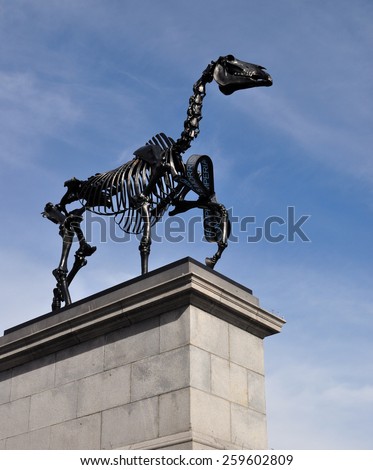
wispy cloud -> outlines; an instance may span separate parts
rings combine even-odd
[[[264,95],[250,95],[250,106],[248,97],[236,102],[241,110],[282,134],[299,146],[300,153],[304,159],[305,155],[316,162],[322,167],[333,169],[338,172],[351,175],[363,181],[373,182],[373,163],[370,153],[372,142],[371,134],[367,131],[370,123],[360,117],[360,112],[356,114],[354,119],[364,122],[360,129],[357,129],[354,122],[352,129],[347,123],[340,122],[338,113],[320,118],[314,111],[310,111],[307,102],[295,102],[292,98],[278,93],[274,96],[270,94]],[[333,105],[329,106],[328,110],[323,110],[320,103],[320,112],[330,112]],[[286,153],[282,158],[286,157]]]
[[[270,398],[267,402],[267,410],[269,422],[269,431],[270,445],[276,449],[289,448],[289,442],[292,449],[365,449],[368,443],[364,437],[366,426],[372,418],[370,411],[373,399],[373,388],[371,384],[358,386],[344,383],[332,371],[321,364],[317,365],[311,365],[307,363],[292,365],[292,359],[288,359],[286,367],[280,369],[267,375],[267,394]],[[360,427],[355,424],[357,417],[360,422]]]
[[[0,324],[5,328],[49,311],[54,279],[50,271],[57,266],[61,245],[58,228],[39,216],[45,201],[57,202],[63,193],[63,181],[73,175],[84,178],[123,163],[156,132],[164,131],[176,139],[182,129],[192,85],[209,61],[226,52],[267,67],[275,81],[271,89],[249,90],[223,98],[214,83],[209,87],[200,136],[189,153],[208,153],[213,159],[218,200],[234,208],[234,214],[282,215],[289,201],[297,207],[296,214],[313,209],[309,227],[315,236],[309,244],[247,244],[245,234],[226,251],[216,270],[254,289],[264,306],[288,320],[282,334],[269,339],[266,345],[269,438],[273,447],[371,447],[372,369],[371,360],[372,297],[371,286],[371,192],[373,177],[372,159],[371,64],[373,6],[372,1],[328,0],[309,2],[282,1],[252,2],[238,0],[228,7],[224,0],[188,1],[153,1],[49,0],[1,2],[0,17],[0,40],[2,47],[0,62],[0,158],[3,172],[1,205],[2,217],[0,278],[2,285]],[[138,240],[125,244],[95,241],[99,248],[71,287],[75,300],[140,274]],[[150,265],[154,269],[188,254],[201,261],[216,250],[216,245],[185,240],[178,244],[165,241],[153,244]],[[200,211],[184,214],[187,220]]]
[[[3,111],[0,118],[0,126],[2,130],[0,137],[0,158],[3,163],[18,166],[28,165],[32,147],[36,150],[43,140],[51,136],[61,136],[61,128],[72,126],[80,119],[82,114],[80,109],[61,87],[50,85],[47,89],[45,83],[41,82],[30,73],[11,72],[2,72],[0,76],[0,104]]]

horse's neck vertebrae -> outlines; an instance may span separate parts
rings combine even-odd
[[[184,153],[191,146],[191,142],[197,137],[200,131],[199,127],[199,123],[202,118],[202,109],[203,101],[206,95],[206,91],[205,90],[206,84],[211,82],[213,78],[213,74],[215,63],[211,63],[206,69],[194,85],[193,90],[194,94],[189,98],[189,106],[187,112],[187,118],[184,123],[184,129],[179,138],[174,145],[174,149],[180,154]]]

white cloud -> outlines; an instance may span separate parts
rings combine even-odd
[[[365,407],[372,407],[373,403],[373,385],[363,385],[357,388],[356,384],[347,384],[339,383],[327,389],[323,393],[323,398],[327,404],[347,409],[347,406],[350,410],[357,405],[363,409]]]
[[[350,109],[351,121],[358,120],[362,123],[360,129],[356,129],[355,122],[351,128],[348,123],[339,122],[338,115],[331,115],[326,119],[319,117],[315,111],[309,110],[307,101],[295,102],[293,98],[279,93],[273,95],[269,93],[245,97],[235,103],[245,112],[250,115],[250,119],[255,119],[261,121],[262,125],[270,126],[280,133],[284,134],[299,146],[299,155],[304,158],[312,159],[323,168],[331,168],[338,172],[351,175],[359,180],[373,182],[373,162],[370,155],[371,141],[371,136],[367,129],[371,127],[368,122],[360,117],[360,113],[356,113],[354,117]],[[328,112],[322,109],[322,104],[320,103],[319,113]],[[282,150],[281,158],[287,158],[286,153]]]
[[[61,136],[61,127],[71,126],[81,118],[82,112],[64,90],[57,86],[48,86],[30,73],[10,72],[1,72],[0,77],[0,101],[3,111],[0,120],[2,130],[0,138],[0,157],[3,163],[19,166],[30,165],[29,159],[38,149],[45,138],[52,135]]]
[[[342,174],[358,204],[362,183],[369,188],[373,178],[371,151],[371,39],[371,1],[349,2],[316,1],[306,5],[301,2],[249,2],[242,0],[227,10],[223,1],[199,2],[197,11],[190,2],[137,2],[65,1],[17,1],[2,4],[0,38],[2,43],[0,89],[1,118],[0,160],[17,171],[8,170],[3,181],[3,223],[0,278],[2,283],[0,330],[49,311],[54,280],[51,272],[59,260],[61,242],[56,225],[39,231],[41,205],[50,197],[60,197],[65,173],[77,170],[80,178],[130,159],[133,151],[159,130],[179,137],[191,86],[208,61],[225,52],[267,66],[274,79],[273,88],[243,92],[224,101],[213,84],[209,89],[201,135],[191,152],[212,154],[216,172],[216,191],[223,204],[234,194],[236,213],[244,206],[257,209],[276,198],[271,183],[274,177],[284,178],[284,193],[302,202],[307,198],[325,217],[311,217],[316,231],[328,230],[339,237],[302,247],[249,246],[241,242],[229,247],[216,269],[253,289],[265,307],[276,309],[288,322],[280,336],[269,338],[266,345],[269,430],[271,445],[277,448],[369,447],[372,416],[371,348],[372,302],[368,234],[364,243],[346,233],[346,224],[355,223],[341,216],[351,195],[346,191],[337,207],[332,188],[325,190],[321,203],[310,185],[291,193],[285,169],[291,165],[295,173],[304,171],[305,163],[314,162],[314,178]],[[73,283],[72,294],[74,301],[141,273],[137,240],[127,244],[103,243]],[[215,244],[179,242],[153,243],[150,261],[151,270],[190,254],[200,261],[215,251]],[[257,150],[264,146],[265,162],[258,156],[249,175],[243,175],[240,157],[247,150],[229,137],[252,130]],[[274,175],[279,165],[274,154],[285,160],[290,152],[292,161],[285,164],[280,175]],[[354,231],[371,231],[370,217],[366,217]],[[230,180],[235,184],[224,195]],[[212,11],[220,11],[211,22]],[[328,219],[320,206],[327,208]]]
[[[354,384],[345,384],[333,367],[327,367],[321,357],[318,363],[298,362],[294,357],[287,360],[285,365],[266,375],[267,393],[267,407],[269,430],[270,446],[279,449],[371,449],[371,438],[369,430],[372,417],[373,385],[368,383]]]

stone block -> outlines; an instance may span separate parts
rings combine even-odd
[[[199,390],[191,389],[191,424],[193,431],[204,434],[214,439],[218,439],[229,442],[230,438],[231,425],[230,422],[230,404],[228,401]]]
[[[66,450],[83,449],[87,450],[100,448],[101,430],[101,414],[97,413],[89,416],[61,423],[50,428],[50,449]]]
[[[264,358],[263,339],[248,333],[233,325],[229,325],[230,360],[235,363],[253,371],[264,374]]]
[[[190,430],[190,419],[190,391],[188,387],[187,388],[164,394],[159,397],[159,436],[164,436]]]
[[[234,403],[238,403],[244,406],[248,406],[248,389],[247,370],[240,366],[231,362],[216,356],[212,354],[211,359],[211,392]]]
[[[105,349],[105,370],[131,363],[159,353],[160,349],[159,342],[159,317],[155,317],[116,331],[107,335]]]
[[[132,364],[131,391],[131,401],[135,401],[169,392],[178,389],[187,387],[189,384],[189,347],[184,347],[178,349],[145,359]]]
[[[158,437],[158,397],[142,400],[105,411],[102,414],[102,439],[101,443],[102,449],[114,449],[135,443],[143,442]]]
[[[131,366],[127,365],[85,378],[79,381],[78,386],[78,398],[77,415],[81,416],[90,414],[128,403],[130,400],[130,384]]]
[[[190,307],[191,321],[191,331],[190,340],[193,345],[206,350],[218,356],[228,359],[229,355],[228,323],[198,308],[192,306]]]
[[[22,434],[6,439],[6,450],[46,450],[50,448],[50,427],[44,428]]]
[[[104,337],[99,337],[99,338],[85,342],[64,350],[60,351],[56,354],[56,372],[55,385],[63,384],[103,371],[104,365]]]
[[[30,430],[36,429],[62,422],[70,420],[76,417],[77,409],[77,398],[78,382],[72,382],[65,385],[33,395],[31,398],[30,417]]]
[[[190,317],[188,308],[183,308],[170,311],[165,313],[160,316],[160,352],[164,352],[187,345],[189,344],[190,330]]]
[[[28,427],[30,410],[30,398],[28,397],[0,405],[0,439],[13,436],[28,431]]]
[[[24,364],[13,369],[11,392],[11,399],[14,400],[24,397],[49,389],[54,388],[55,370],[55,359],[54,355],[50,355],[43,358],[38,359],[28,363]]]
[[[236,404],[231,404],[231,419],[232,433],[231,442],[236,445],[245,449],[265,449],[268,447],[267,440],[266,415]]]
[[[11,378],[12,372],[11,370],[8,370],[0,372],[0,405],[4,403],[6,403],[10,401],[11,386]]]
[[[190,346],[190,385],[195,388],[208,392],[212,391],[211,390],[211,354],[204,350],[197,348],[193,346]]]
[[[266,413],[265,387],[265,379],[264,375],[256,373],[252,371],[248,371],[248,390],[249,402],[248,404],[250,408],[255,410],[261,413]]]

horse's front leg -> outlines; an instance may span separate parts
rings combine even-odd
[[[217,262],[221,258],[223,251],[228,247],[228,238],[230,234],[230,223],[228,213],[224,205],[214,202],[208,203],[208,208],[204,212],[204,222],[205,238],[209,241],[215,241],[218,246],[216,253],[211,257],[206,257],[205,264],[209,267],[213,269]]]
[[[213,268],[222,255],[223,251],[228,247],[228,240],[230,233],[230,223],[228,213],[224,205],[217,202],[214,195],[212,198],[200,197],[197,201],[179,200],[174,200],[173,202],[175,209],[168,214],[172,216],[189,210],[197,207],[203,209],[203,223],[205,239],[209,242],[215,242],[218,246],[217,252],[211,257],[206,257],[205,263],[208,267]]]
[[[141,216],[143,223],[143,229],[142,236],[139,247],[141,260],[141,274],[146,274],[148,271],[148,263],[150,251],[151,241],[151,225],[150,208],[150,204],[147,199],[142,204],[139,210],[141,210]]]

